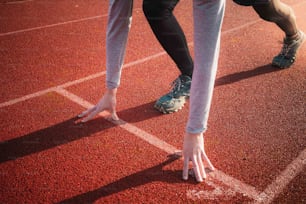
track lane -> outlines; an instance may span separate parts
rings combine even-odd
[[[305,59],[306,58],[300,57],[295,70],[296,71],[290,71],[288,70],[284,72],[274,72],[272,68],[271,68],[267,65],[260,67],[255,67],[259,65],[257,64],[262,64],[269,63],[270,59],[266,52],[263,53],[267,55],[267,57],[265,58],[261,58],[257,59],[258,53],[253,52],[248,60],[246,57],[243,61],[239,61],[239,57],[238,59],[226,58],[222,58],[226,60],[224,61],[223,62],[221,58],[221,66],[225,67],[225,64],[229,62],[226,61],[230,59],[233,61],[233,66],[228,69],[221,69],[217,76],[219,76],[217,82],[216,90],[219,90],[220,95],[217,94],[218,102],[220,99],[221,105],[225,102],[220,96],[225,96],[222,98],[227,98],[226,94],[224,95],[224,93],[228,93],[230,92],[221,92],[220,90],[221,88],[225,90],[234,88],[234,90],[242,90],[242,93],[247,93],[247,89],[251,88],[250,81],[251,83],[260,84],[261,82],[265,83],[270,78],[267,76],[271,76],[277,77],[281,76],[280,80],[289,81],[284,84],[282,84],[282,88],[286,88],[285,89],[284,93],[277,92],[269,98],[273,98],[276,96],[281,96],[281,98],[285,98],[286,100],[285,104],[290,103],[289,102],[290,98],[289,96],[289,99],[287,94],[293,93],[298,94],[300,90],[293,89],[296,87],[303,88],[302,80],[300,81],[298,80],[293,83],[295,84],[291,84],[293,80],[303,76],[304,71],[303,70],[303,66]],[[214,143],[218,141],[213,141],[213,135],[219,135],[222,130],[217,130],[222,126],[217,125],[221,122],[216,122],[216,127],[212,127],[210,128],[210,132],[208,132],[208,141],[207,144],[209,149],[221,144]],[[141,107],[140,106],[138,110],[142,111],[147,109],[152,103],[155,99],[155,97],[159,97],[159,93],[156,93],[148,99],[152,99],[150,100],[145,101],[144,99],[145,97],[137,99],[133,100],[135,101],[130,101],[129,106],[132,107],[140,102],[142,104],[147,104],[147,106]],[[89,198],[88,196],[91,195],[96,195],[98,200],[98,202],[103,202],[107,201],[112,202],[119,198],[114,194],[115,195],[108,197],[110,198],[105,198],[101,192],[102,191],[91,191],[96,193],[92,194],[91,194],[89,190],[88,192],[84,191],[85,198]],[[293,159],[298,156],[299,150],[299,148],[293,151],[290,151],[290,155],[287,155],[285,161],[282,161],[282,166],[284,166],[278,170],[280,171],[286,167],[292,160],[289,159]],[[261,189],[266,188],[265,184],[268,184],[269,182],[273,182],[273,179],[278,175],[277,172],[270,178],[265,178],[265,174],[262,174],[262,179],[266,179],[266,181],[260,184],[256,183],[256,180],[255,182],[255,186],[259,187]],[[296,113],[297,115],[301,114],[300,110],[301,110],[299,105],[292,107],[288,114],[294,116]],[[246,44],[243,44],[244,39],[238,39],[238,44],[237,42],[237,38],[235,38],[231,36],[232,37],[230,40],[225,42],[231,42],[231,45],[235,45],[235,43],[237,47],[241,42],[241,46]],[[154,186],[148,185],[151,187],[145,186],[146,187],[142,188],[143,187],[137,188],[141,193],[143,191],[139,189],[145,189],[153,187],[153,189],[157,190],[153,192],[159,192],[158,188],[163,186],[164,189],[165,187],[164,183],[160,185],[152,185]],[[148,67],[149,68],[153,66],[154,67],[155,65],[155,75],[158,76],[158,72],[157,71],[160,67],[159,63],[150,64],[151,60],[149,62],[145,63]],[[100,76],[99,75],[96,79],[88,81],[88,88],[91,89],[90,87],[92,86],[92,82],[95,81],[95,86],[100,84],[99,80],[101,80]],[[127,73],[127,76],[133,77],[135,73],[139,72],[138,70],[133,68],[133,71],[132,69],[128,71],[126,70],[123,72]],[[171,143],[179,144],[181,141],[179,137],[179,136],[175,139],[173,139],[173,136],[169,135],[169,141],[171,141]],[[277,31],[275,32],[270,33],[268,39],[278,37],[281,37],[281,33]],[[169,116],[167,120],[174,117],[174,121],[180,122],[178,121],[182,121],[186,120],[184,118],[180,118],[181,115],[180,115],[173,117],[174,116]],[[294,131],[295,133],[294,137],[297,137],[301,144],[305,144],[302,138],[299,137],[299,133],[296,132],[295,131],[294,127],[292,127],[293,133]],[[169,70],[173,70],[173,68],[170,61],[167,61],[164,56],[162,56],[163,60],[162,61],[167,64],[168,64],[169,68]],[[300,185],[299,186],[300,180],[293,180],[291,185],[296,186],[303,188],[303,187],[304,186]],[[127,196],[126,196],[121,193],[119,193],[122,200],[128,201],[129,194],[127,192]],[[232,171],[236,170],[233,168],[222,167],[222,170],[226,169],[227,171],[236,176]],[[127,59],[132,59],[138,54],[135,52],[131,52],[133,53],[128,56],[127,55]],[[163,86],[159,92],[162,92],[167,90],[168,86],[163,82]],[[298,103],[296,104],[301,104],[301,96],[295,95],[298,97],[293,100]],[[82,87],[76,88],[73,85],[72,87],[68,87],[72,90],[77,93],[80,93],[76,90],[78,89],[82,89]],[[202,190],[206,188],[207,186],[200,185],[200,186],[192,188],[195,189]],[[247,200],[246,198],[237,196],[239,197],[233,198],[233,199],[237,201],[241,199],[245,201]],[[144,127],[143,122],[140,121],[135,123],[139,127]],[[254,40],[256,36],[251,35],[247,32],[246,31],[244,37],[251,36]],[[143,197],[134,198],[137,199],[135,200],[140,199],[138,200],[149,199],[144,197],[148,196],[148,194],[144,194],[146,195]],[[282,201],[289,199],[286,197],[282,197],[282,193],[279,199]],[[74,194],[76,197],[73,198],[84,198],[84,197],[77,195],[83,195],[81,194]],[[298,127],[300,122],[304,122],[303,121],[302,117],[297,123],[294,122]],[[279,47],[275,43],[274,51],[278,51]],[[220,119],[217,115],[216,118],[212,117],[214,122],[219,120]],[[170,192],[172,187],[178,188],[178,186],[176,185],[174,186],[170,186],[170,188],[166,187]],[[127,113],[124,117],[131,120],[131,117]],[[124,110],[126,109],[125,105],[121,106],[119,110]],[[264,95],[268,94],[270,90],[271,92],[275,91],[272,88],[267,90],[267,93]],[[221,155],[219,154],[221,153],[216,151],[216,154],[212,153],[212,156],[216,155],[214,156]],[[249,48],[250,47],[246,46],[244,52],[245,53],[247,53]],[[184,198],[185,194],[183,190],[181,193],[182,193],[180,198]],[[95,93],[95,98],[98,98],[101,92],[99,93]],[[237,176],[237,177],[243,178],[242,180],[248,180],[244,178],[247,178],[240,175]],[[25,103],[23,101],[20,105],[25,107],[29,106],[24,104]],[[127,97],[123,95],[122,94],[122,99],[119,100],[123,101]],[[157,135],[163,137],[164,137],[163,133],[161,132]],[[135,193],[132,188],[131,190],[127,191],[131,193]],[[275,159],[276,157],[277,159],[277,155],[282,154],[281,152],[277,152]],[[80,85],[84,86],[85,84],[83,80]],[[180,163],[179,161],[177,168],[178,169],[180,169]],[[303,11],[303,7],[302,6],[298,8],[300,9],[299,10]],[[304,51],[298,56],[304,56]],[[238,86],[242,86],[242,85],[247,87],[243,88],[239,88]],[[223,106],[218,106],[213,110],[218,110],[218,108]],[[218,201],[223,201],[227,200],[225,198],[221,199]],[[255,96],[260,93],[260,89],[259,91],[255,93]],[[227,101],[229,102],[233,101],[231,96],[228,97],[232,100]],[[152,132],[154,128],[148,126],[144,129],[148,128],[152,128]],[[271,45],[272,45],[271,41],[269,44],[265,44],[266,46]],[[236,146],[231,149],[237,150],[237,146]],[[263,30],[264,30],[265,26],[261,27],[259,28]],[[261,98],[257,98],[257,100],[261,101],[263,99]],[[126,84],[130,83],[129,80],[126,80]],[[91,95],[90,98],[91,96],[90,101],[94,101]],[[270,117],[274,118],[272,113],[268,118]],[[141,78],[140,80],[135,83],[141,83]],[[291,193],[286,190],[285,188],[285,193]],[[272,81],[268,81],[268,83],[273,83],[273,79]],[[159,161],[163,160],[160,158],[158,158],[158,162]],[[80,110],[80,107],[76,107],[76,109]],[[143,116],[142,112],[141,114],[140,112],[139,116]],[[26,175],[21,173],[21,179],[23,177],[22,175]],[[256,83],[254,82],[259,79],[261,79]],[[288,123],[287,119],[283,122]],[[212,149],[208,152],[213,152],[213,149]],[[179,176],[179,172],[177,172],[176,175]],[[137,46],[135,48],[138,46],[136,44],[131,47]],[[231,49],[229,49],[230,53],[232,53]],[[128,90],[129,86],[126,86],[127,90]],[[85,94],[81,94],[82,98]],[[33,129],[39,128],[37,127],[33,127]],[[171,81],[171,78],[166,80]],[[75,111],[74,114],[77,112],[77,113],[80,111]],[[274,164],[272,165],[277,166],[278,164]],[[85,89],[80,92],[85,91],[87,91]],[[123,93],[126,91],[124,90],[121,92]],[[245,99],[249,101],[250,98]],[[217,113],[222,113],[222,110],[219,112]],[[289,123],[291,119],[289,116]],[[123,184],[120,182],[118,182],[118,184]],[[115,185],[115,187],[120,187],[117,185]],[[158,118],[153,118],[153,120],[157,119]],[[128,186],[125,190],[129,187],[131,187],[132,186]],[[271,51],[267,51],[272,53],[274,53]],[[264,59],[264,62],[260,60]],[[238,61],[240,63],[234,63]],[[72,104],[67,105],[70,107],[71,105]],[[73,115],[71,113],[67,115]],[[293,117],[291,121],[294,121]],[[273,163],[276,160],[272,160]],[[220,166],[222,164],[218,162]],[[141,174],[142,176],[147,174]],[[73,196],[73,193],[69,195]],[[304,197],[300,197],[301,200]],[[160,80],[163,81],[162,77]],[[28,102],[33,102],[32,100]],[[280,106],[285,107],[285,105]],[[102,190],[106,188],[101,188]],[[273,132],[270,133],[273,135]],[[135,177],[130,177],[133,178],[137,178]],[[66,198],[69,199],[69,196]],[[183,121],[181,124],[183,125]],[[219,159],[221,158],[217,158],[215,159]],[[226,161],[225,159],[222,161]],[[129,175],[133,175],[132,173]],[[121,177],[119,175],[119,174],[117,176]],[[123,181],[127,181],[129,180],[125,180]],[[158,49],[159,51],[159,48],[155,48]],[[264,71],[262,70],[267,69]],[[141,87],[140,89],[137,90],[141,90]],[[272,105],[273,103],[269,104]],[[97,122],[101,120],[96,121]],[[180,132],[180,130],[177,131]],[[69,174],[69,172],[66,173]],[[257,26],[257,21],[256,24]],[[155,44],[154,42],[153,45]],[[261,52],[260,55],[261,57]],[[132,94],[127,94],[130,95]],[[35,98],[37,97],[36,95]],[[224,108],[223,111],[225,110]],[[251,113],[254,114],[256,113]],[[143,121],[146,122],[148,121]],[[221,123],[224,124],[226,123]],[[259,125],[261,124],[256,124]],[[167,135],[166,138],[168,137]],[[298,176],[300,175],[299,173]],[[120,181],[122,180],[117,180]],[[183,186],[182,189],[184,188]],[[205,189],[208,190],[210,189]],[[289,197],[290,200],[290,195]],[[216,201],[211,201],[214,202]]]

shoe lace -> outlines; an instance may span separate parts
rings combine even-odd
[[[291,49],[295,44],[295,41],[290,41],[285,38],[283,44],[282,51],[281,49],[280,55],[287,57],[290,57],[290,53]]]
[[[286,54],[289,50],[289,45],[284,43],[281,51],[280,54],[281,55],[285,56]]]
[[[178,76],[178,78],[174,80],[171,84],[172,90],[171,88],[170,95],[172,96],[179,91],[180,91],[180,90],[183,85],[183,84],[180,78]]]

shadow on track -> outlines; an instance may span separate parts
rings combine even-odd
[[[82,123],[76,124],[75,121],[79,118],[75,117],[54,125],[11,140],[4,141],[0,143],[0,163],[12,160],[34,153],[42,151],[86,137],[89,137],[95,133],[100,132],[112,127],[116,126],[116,124],[110,122],[101,117],[87,122],[88,123]],[[118,116],[125,121],[129,123],[133,123],[147,120],[151,118],[158,117],[164,115],[153,109],[154,102],[155,101],[118,112]],[[233,83],[263,74],[266,74],[281,70],[269,65],[265,65],[251,70],[235,73],[217,79],[215,86],[220,86]]]
[[[220,86],[230,84],[244,80],[249,79],[247,78],[255,77],[260,75],[267,74],[272,72],[281,71],[282,69],[277,68],[271,65],[272,64],[266,64],[268,65],[261,66],[251,70],[244,71],[231,74],[218,78],[215,83],[215,86]]]
[[[87,137],[89,137],[94,134],[116,126],[116,124],[112,123],[101,117],[98,117],[85,123],[76,123],[79,117],[74,117],[62,122],[46,128],[24,135],[20,137],[5,141],[0,142],[0,163],[8,161],[17,159],[21,157],[42,151],[64,144]],[[131,123],[139,121],[143,121],[155,117],[162,116],[162,114],[155,110],[154,110],[153,106],[154,102],[150,102],[142,105],[118,112],[119,117],[125,120],[126,122]]]
[[[181,177],[182,171],[176,170],[178,171],[164,170],[162,168],[179,159],[180,157],[173,155],[169,155],[167,160],[157,165],[152,167],[135,173],[120,179],[116,181],[106,185],[94,190],[78,195],[59,202],[59,204],[86,203],[93,203],[97,200],[110,195],[129,189],[151,183],[155,181],[159,181],[167,183],[185,183],[187,182],[180,179]],[[187,183],[191,183],[195,184],[196,182],[190,178]]]

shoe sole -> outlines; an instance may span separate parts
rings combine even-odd
[[[162,106],[158,107],[159,106],[154,106],[155,109],[164,114],[170,114],[176,112],[177,112],[183,108],[185,104],[185,102],[180,108],[173,110],[168,110],[168,111],[163,108]]]
[[[172,113],[177,112],[182,109],[185,105],[185,104],[189,98],[190,97],[186,97],[185,96],[184,101],[179,108],[175,109],[170,109],[166,110],[162,105],[162,104],[159,105],[155,104],[154,107],[155,109],[164,114],[168,114]]]

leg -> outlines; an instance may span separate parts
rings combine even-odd
[[[106,82],[107,88],[111,89],[119,87],[120,82],[121,72],[125,54],[128,35],[131,26],[132,14],[133,0],[109,0],[109,6],[108,15],[109,13],[108,21],[106,39],[106,68],[107,72],[106,77]]]
[[[192,76],[193,62],[191,57],[189,51],[185,36],[182,29],[173,14],[173,10],[177,4],[179,0],[143,0],[143,10],[151,28],[159,42],[174,61],[180,70],[183,75]]]
[[[278,25],[279,28],[283,30],[286,35],[283,47],[281,51],[278,55],[274,57],[271,64],[280,68],[287,68],[291,66],[295,62],[296,58],[296,54],[298,50],[301,46],[305,39],[304,33],[298,30],[296,22],[296,18],[292,9],[287,5],[283,3],[279,0],[271,0],[268,4],[264,4],[258,5],[253,6],[254,10],[258,13],[261,18],[267,21],[273,22]]]
[[[174,61],[182,74],[174,81],[172,90],[168,93],[160,98],[155,104],[154,107],[161,112],[166,113],[170,113],[175,112],[182,108],[189,97],[192,73],[193,71],[193,62],[190,54],[185,36],[182,29],[173,14],[173,10],[179,1],[180,0],[143,0],[143,10],[146,17],[151,27],[153,32],[160,43],[169,55]]]
[[[286,36],[290,37],[296,35],[298,30],[297,27],[296,22],[296,18],[292,9],[292,8],[278,0],[271,0],[270,3],[266,4],[262,4],[256,5],[253,6],[254,9],[261,18],[267,21],[273,22],[277,24],[281,30],[282,29],[285,32]]]

